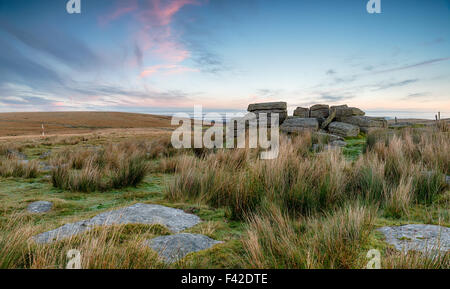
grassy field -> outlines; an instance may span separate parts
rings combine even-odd
[[[165,129],[170,128],[170,117],[153,115],[115,112],[26,112],[24,113],[0,113],[0,137],[9,136],[38,135],[42,135],[42,124],[44,124],[45,132],[48,135],[75,134],[89,133],[97,131],[113,130],[115,129],[144,128]]]
[[[63,131],[80,135],[14,138],[0,138],[0,268],[65,268],[67,250],[77,248],[83,252],[83,268],[364,268],[368,260],[365,256],[370,248],[382,251],[382,268],[450,268],[449,254],[432,256],[415,252],[407,254],[395,250],[383,241],[383,236],[373,230],[380,226],[419,223],[450,226],[450,193],[443,176],[450,175],[450,133],[433,127],[397,129],[350,139],[342,150],[313,151],[312,146],[317,141],[309,134],[294,136],[281,136],[280,156],[274,160],[260,160],[258,150],[245,149],[225,150],[175,150],[170,143],[170,129],[163,117],[160,123],[141,127],[153,117],[143,117],[141,124],[116,118],[113,125],[111,116],[103,115],[102,121],[95,122],[95,113],[86,113],[83,120],[52,117],[54,123],[77,126]],[[160,262],[155,252],[143,245],[143,241],[154,236],[171,234],[164,226],[128,225],[99,228],[70,239],[46,245],[35,244],[30,237],[67,223],[86,219],[108,210],[131,205],[137,202],[159,204],[184,210],[197,215],[205,221],[186,231],[203,234],[224,242],[209,250],[191,254],[179,262],[169,265]],[[39,216],[26,213],[27,204],[37,200],[51,201],[55,205],[51,212]],[[20,132],[33,134],[32,128],[24,127]],[[27,120],[39,122],[37,114]],[[81,133],[83,126],[90,126],[87,133]],[[112,130],[101,130],[102,125]],[[24,115],[10,119],[23,119]],[[128,126],[135,130],[121,129]],[[29,162],[21,162],[24,156]]]

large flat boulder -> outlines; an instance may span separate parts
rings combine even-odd
[[[253,111],[270,110],[281,110],[286,111],[287,109],[287,103],[285,102],[268,102],[266,103],[261,103],[249,104],[248,109],[248,111],[253,112]]]
[[[158,253],[159,256],[167,263],[173,263],[185,257],[188,253],[196,252],[210,248],[215,245],[223,242],[214,240],[206,236],[198,234],[183,233],[179,234],[165,236],[161,236],[147,241],[147,245]]]
[[[281,132],[291,133],[295,133],[307,131],[317,131],[319,128],[319,123],[317,119],[313,118],[303,118],[291,117],[287,119],[286,119],[280,127]]]
[[[352,116],[348,117],[343,117],[339,118],[339,121],[342,122],[352,124],[358,126],[362,132],[369,133],[374,130],[377,129],[387,128],[388,125],[387,120],[381,117],[356,116]]]
[[[56,229],[34,236],[33,239],[38,243],[48,243],[70,237],[77,234],[90,230],[96,226],[105,226],[117,224],[160,224],[165,226],[173,232],[178,232],[191,227],[201,222],[200,217],[190,214],[188,214],[181,210],[159,205],[137,203],[137,204],[127,207],[102,213],[88,220],[66,224]]]
[[[248,107],[248,111],[256,114],[258,121],[260,117],[260,114],[266,114],[268,121],[267,126],[270,126],[272,114],[278,114],[279,120],[279,124],[283,123],[283,122],[287,117],[288,116],[287,109],[287,103],[285,102],[270,102],[266,103],[260,103],[250,104]]]
[[[309,118],[310,116],[310,112],[309,108],[299,107],[298,107],[294,110],[293,114],[294,116],[302,118]]]
[[[341,118],[341,122],[349,123],[355,125],[362,127],[375,127],[386,128],[387,126],[387,122],[385,118],[379,117],[358,116],[350,116],[352,117],[347,117]]]
[[[406,252],[411,250],[416,251],[420,251],[426,253],[430,253],[434,251],[439,251],[446,252],[450,251],[450,228],[436,225],[414,224],[407,225],[401,226],[384,227],[376,229],[384,234],[386,238],[386,242],[394,246],[397,250]]]
[[[310,108],[310,117],[313,118],[319,118],[326,119],[329,115],[329,105],[323,104],[316,104]]]
[[[337,135],[343,137],[355,137],[359,134],[360,130],[358,126],[346,123],[340,122],[332,122],[328,127],[329,133]]]

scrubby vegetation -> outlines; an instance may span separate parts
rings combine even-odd
[[[374,247],[382,251],[382,268],[450,268],[449,253],[433,256],[416,252],[399,252],[386,245],[373,229],[385,225],[415,223],[427,223],[450,226],[450,193],[444,177],[450,174],[450,134],[441,129],[417,128],[379,132],[351,139],[345,149],[326,149],[326,145],[309,134],[299,135],[281,135],[279,157],[273,160],[259,160],[259,150],[244,149],[176,150],[171,147],[169,136],[151,136],[130,140],[120,136],[87,135],[82,137],[55,138],[0,144],[0,227],[0,268],[63,268],[67,261],[66,252],[75,247],[87,253],[83,257],[83,268],[359,268],[364,268],[367,263],[366,252]],[[142,244],[145,239],[170,233],[162,226],[116,226],[98,229],[49,245],[38,245],[30,241],[31,236],[69,222],[89,218],[103,211],[138,202],[165,204],[196,214],[206,221],[187,231],[204,234],[225,243],[207,251],[194,254],[175,264],[167,265],[160,262],[153,251]],[[26,204],[35,200],[51,200],[56,206],[50,214],[36,216],[24,213]],[[20,159],[18,152],[27,156],[27,163]],[[312,148],[315,143],[320,143],[320,149]],[[50,169],[43,170],[44,162]],[[52,154],[42,156],[50,149]]]

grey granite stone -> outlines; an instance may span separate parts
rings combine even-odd
[[[147,245],[158,253],[161,258],[167,263],[172,263],[177,261],[181,259],[191,252],[196,252],[210,248],[215,245],[223,242],[214,240],[206,236],[198,234],[183,233],[179,234],[157,237],[147,241]]]
[[[165,226],[173,232],[178,232],[191,227],[201,222],[200,218],[196,215],[188,214],[181,210],[158,205],[137,203],[137,204],[127,207],[102,213],[96,216],[91,219],[74,223],[70,223],[56,229],[38,235],[32,238],[39,243],[47,243],[66,238],[91,229],[95,226],[106,226],[116,224],[160,224]]]
[[[51,202],[45,201],[39,201],[31,203],[27,208],[27,211],[31,213],[44,213],[49,211],[52,209],[53,205]]]
[[[428,253],[439,250],[439,251],[446,252],[450,250],[450,228],[436,225],[412,224],[401,226],[384,227],[376,229],[384,234],[386,238],[386,242],[394,246],[398,251],[409,251],[411,250],[424,252]]]

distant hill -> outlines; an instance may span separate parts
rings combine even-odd
[[[42,131],[42,124],[44,124],[46,134],[71,134],[92,132],[98,130],[106,129],[129,128],[171,128],[170,121],[171,117],[167,116],[116,112],[20,112],[16,113],[0,113],[0,137],[5,136],[36,135],[40,135]]]

